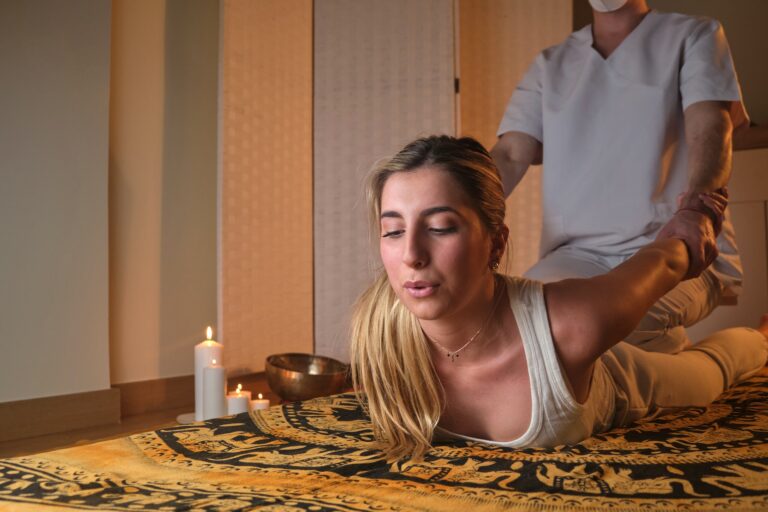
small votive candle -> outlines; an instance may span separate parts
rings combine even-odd
[[[249,405],[251,397],[251,391],[242,391],[242,385],[238,383],[237,389],[233,392],[227,394],[227,414],[230,415],[239,414],[244,412],[248,412]]]
[[[251,409],[254,410],[268,409],[270,406],[270,400],[263,398],[263,396],[260,392],[258,395],[258,399],[251,401]]]

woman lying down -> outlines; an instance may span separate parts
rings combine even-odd
[[[691,273],[685,241],[674,238],[675,216],[656,241],[610,272],[590,279],[572,279],[546,284],[496,273],[506,246],[509,229],[504,225],[505,205],[500,177],[487,151],[474,139],[442,136],[415,140],[372,174],[369,186],[369,207],[380,232],[380,253],[385,270],[359,299],[353,315],[351,355],[353,382],[389,457],[422,457],[434,439],[459,438],[510,447],[544,447],[578,442],[590,436],[669,408],[707,405],[730,386],[756,373],[765,365],[768,354],[768,314],[759,329],[737,328],[720,331],[677,354],[650,352],[623,342],[653,303]],[[726,204],[725,197],[714,192],[700,196],[706,207],[721,214]]]

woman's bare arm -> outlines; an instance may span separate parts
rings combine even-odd
[[[592,365],[604,352],[627,336],[638,324],[649,308],[660,298],[680,282],[687,272],[689,259],[685,243],[675,238],[655,242],[641,249],[631,258],[606,274],[587,279],[570,279],[544,285],[544,289],[551,330],[559,358],[577,395],[584,395],[588,387]]]

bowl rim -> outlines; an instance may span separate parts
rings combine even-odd
[[[275,359],[283,357],[298,356],[325,360],[340,365],[341,370],[321,373],[315,375],[336,375],[345,373],[348,371],[349,365],[331,357],[307,353],[289,352],[290,353],[271,354],[266,359],[267,366],[272,366],[283,371],[293,372],[294,373],[302,374],[304,373],[275,363]]]

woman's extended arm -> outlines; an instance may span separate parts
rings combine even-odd
[[[682,203],[679,210],[659,232],[656,241],[641,249],[632,257],[608,273],[588,279],[570,279],[545,285],[544,289],[553,340],[561,362],[578,398],[585,396],[588,389],[592,366],[600,355],[627,336],[635,328],[651,306],[682,280],[696,277],[708,267],[717,256],[716,238],[719,233],[727,203],[727,191],[723,188],[716,191],[701,193]],[[713,222],[700,223],[697,217],[709,217]],[[707,249],[700,254],[695,252],[702,242]],[[700,229],[691,229],[692,224]]]
[[[689,262],[688,252],[684,241],[676,239],[668,239],[655,242],[643,248],[625,262],[606,274],[587,279],[569,279],[544,285],[545,296],[553,340],[561,363],[579,400],[586,398],[593,364],[604,352],[627,336],[638,324],[649,308],[660,298],[679,283],[687,273]]]

